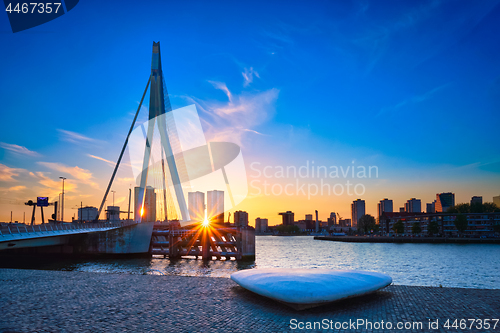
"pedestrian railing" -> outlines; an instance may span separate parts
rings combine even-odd
[[[59,234],[67,234],[82,233],[96,231],[101,231],[119,228],[128,224],[121,222],[116,222],[112,223],[85,223],[71,224],[51,223],[36,225],[4,225],[0,227],[0,242],[2,237],[18,235],[22,237],[27,236],[39,236]]]

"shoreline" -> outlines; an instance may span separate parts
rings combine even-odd
[[[153,330],[183,332],[264,332],[290,331],[290,322],[292,318],[302,321],[320,321],[326,318],[337,321],[347,321],[361,318],[372,321],[413,322],[419,321],[427,325],[429,319],[436,320],[443,324],[446,319],[475,318],[497,318],[500,311],[500,289],[445,288],[391,285],[375,293],[346,300],[303,311],[297,311],[272,300],[247,291],[228,278],[163,275],[114,274],[110,273],[8,269],[0,269],[0,282],[2,286],[0,297],[0,310],[3,314],[0,323],[0,331],[28,332],[37,330],[50,331],[148,331]],[[447,331],[441,326],[439,331]],[[495,329],[500,331],[500,325]]]
[[[358,236],[314,236],[314,240],[336,241],[341,242],[375,243],[417,243],[440,244],[500,244],[500,238],[457,238],[435,237],[398,237],[378,236],[374,237]]]

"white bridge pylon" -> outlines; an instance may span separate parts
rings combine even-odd
[[[153,52],[151,73],[134,118],[105,193],[96,220],[102,211],[126,148],[128,147],[131,167],[137,186],[135,190],[134,219],[135,223],[152,222],[155,214],[148,214],[148,209],[156,209],[156,192],[150,197],[150,185],[158,189],[163,188],[163,203],[165,216],[160,217],[160,220],[173,217],[167,208],[167,196],[172,199],[176,217],[178,217],[182,225],[201,221],[199,216],[190,216],[186,202],[185,191],[206,193],[215,190],[226,192],[221,210],[226,211],[233,208],[246,198],[248,191],[247,177],[241,150],[237,144],[226,142],[207,142],[195,104],[172,110],[162,73],[159,43],[153,43]],[[148,90],[150,91],[149,120],[135,128],[137,118]],[[161,179],[157,178],[158,168],[161,168]],[[207,211],[205,215],[209,219],[213,212]],[[165,168],[169,171],[167,175]]]
[[[167,129],[172,129],[174,138],[176,134],[175,124],[172,126],[167,126],[166,119],[167,114],[171,117],[172,110],[167,90],[164,84],[161,63],[160,42],[153,42],[153,47],[151,73],[131,126],[109,182],[95,220],[98,220],[103,208],[120,164],[132,133],[145,96],[149,87],[150,94],[149,117],[139,189],[136,200],[134,221],[138,223],[143,222],[145,213],[144,209],[146,189],[148,177],[149,165],[151,158],[151,148],[153,141],[153,135],[155,127],[155,123],[157,123],[161,141],[161,148],[165,155],[172,183],[181,215],[183,221],[189,221],[190,219],[177,167]],[[166,191],[165,178],[165,173],[163,169],[163,190]],[[164,191],[164,205],[166,211],[166,198]],[[152,204],[156,205],[156,201]]]
[[[167,164],[180,213],[181,213],[182,221],[189,221],[190,218],[185,198],[182,187],[182,185],[172,147],[167,130],[166,121],[166,113],[148,120],[147,125],[147,132],[142,167],[142,171],[140,175],[140,181],[136,212],[141,212],[135,216],[140,216],[140,220],[136,222],[142,222],[144,217],[148,214],[144,211],[146,187],[148,182],[149,169],[152,156],[151,150],[154,140],[153,136],[155,131],[155,125],[157,125],[158,132],[160,137],[161,149],[164,154]],[[166,182],[163,180],[164,188]],[[164,177],[164,173],[162,171],[162,177]],[[162,191],[166,191],[165,187]]]
[[[174,156],[171,143],[167,132],[166,115],[172,112],[167,90],[163,83],[163,76],[161,64],[160,44],[154,42],[153,46],[152,63],[150,81],[150,94],[149,117],[141,175],[138,196],[135,209],[140,220],[136,222],[142,222],[146,214],[144,211],[145,197],[151,153],[155,123],[157,124],[161,142],[161,148],[166,160],[180,212],[183,221],[190,220],[189,214],[183,192],[178,170]],[[162,172],[163,180],[166,175]],[[162,191],[166,191],[165,187]],[[166,202],[164,207],[166,210]]]

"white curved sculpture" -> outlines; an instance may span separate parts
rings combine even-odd
[[[281,302],[298,310],[309,308],[347,298],[371,293],[387,286],[392,283],[392,278],[387,275],[375,272],[353,270],[349,271],[324,269],[285,269],[271,268],[269,269],[251,269],[239,271],[231,275],[231,279],[243,287],[255,293]]]

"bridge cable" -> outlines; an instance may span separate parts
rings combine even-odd
[[[137,110],[129,131],[120,154],[112,175],[105,193],[98,212],[95,219],[95,222],[97,222],[101,213],[102,209],[104,205],[108,194],[112,185],[114,179],[122,158],[128,142],[130,135],[133,130],[136,121],[142,105],[143,101],[148,89],[151,80],[151,76],[150,76],[140,102],[139,106]],[[135,213],[135,209],[134,207],[134,211]]]

